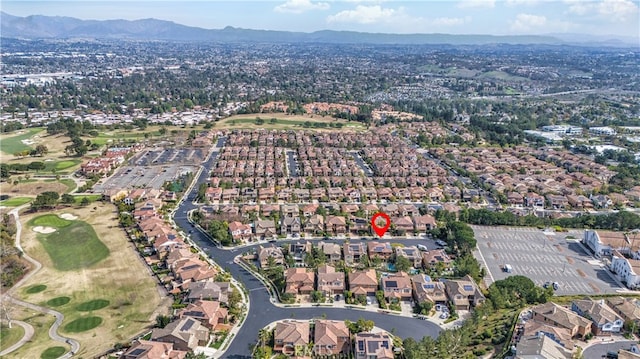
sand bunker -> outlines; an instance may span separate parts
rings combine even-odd
[[[47,234],[55,232],[56,230],[55,228],[49,227],[39,226],[37,226],[33,228],[33,231],[44,234]]]
[[[67,220],[76,220],[78,217],[72,214],[69,213],[65,213],[60,215],[61,218]]]

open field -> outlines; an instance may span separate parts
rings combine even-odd
[[[14,185],[13,182],[0,182],[0,193],[18,196],[36,196],[42,192],[53,191],[60,193],[67,193],[69,190],[69,185],[58,181],[35,180],[29,179],[31,180],[23,180]]]
[[[3,322],[0,326],[0,351],[1,351],[11,346],[19,341],[24,335],[25,331],[21,326],[17,325],[12,325],[12,328],[10,330],[7,324]]]
[[[39,234],[36,236],[49,255],[55,268],[61,271],[68,271],[88,268],[106,258],[109,254],[109,250],[100,240],[91,225],[83,221],[68,221],[55,215],[44,215],[33,219],[28,223],[32,226],[37,226],[52,227],[58,229],[54,232],[49,234]]]
[[[262,113],[256,114],[237,115],[217,121],[214,127],[219,129],[226,128],[233,128],[254,129],[258,128],[275,129],[282,129],[337,130],[344,129],[358,130],[362,130],[366,127],[362,123],[353,121],[350,122],[342,119],[338,119],[330,116],[323,117],[319,115],[288,115],[281,113]],[[255,124],[258,117],[265,122],[259,125]],[[342,128],[330,127],[341,123]],[[325,127],[315,127],[319,124],[327,125]],[[304,127],[306,123],[309,127]],[[271,121],[275,118],[275,122]]]
[[[30,141],[34,141],[32,137],[45,129],[42,128],[32,128],[28,129],[25,129],[0,136],[0,151],[6,154],[11,155],[15,153],[20,151],[33,149],[36,146],[26,145],[25,143],[30,143]]]
[[[50,300],[59,305],[54,308],[66,315],[60,329],[61,334],[72,337],[80,342],[81,348],[77,356],[87,358],[96,356],[110,348],[116,343],[127,341],[154,324],[156,314],[165,314],[172,300],[160,298],[155,282],[123,231],[119,228],[115,208],[110,204],[96,203],[81,210],[74,210],[73,214],[79,217],[74,223],[84,221],[92,226],[98,238],[107,247],[109,255],[89,268],[63,271],[56,269],[52,260],[35,232],[26,227],[23,231],[22,246],[27,253],[43,264],[43,268],[25,283],[25,287],[43,283],[47,284],[46,290],[32,294],[22,294],[22,299],[45,306]],[[15,352],[14,358],[38,358],[45,349],[61,345],[46,338],[46,327],[44,338],[35,338],[32,342]],[[109,303],[106,307],[90,312],[79,311],[77,307],[81,305],[97,308],[104,304],[104,300]],[[27,223],[42,214],[31,214],[20,217],[23,223]],[[57,216],[70,211],[66,209],[52,213]],[[61,230],[73,229],[73,223]],[[101,319],[85,319],[97,316]],[[68,297],[69,301],[60,298]]]
[[[11,207],[17,207],[29,202],[34,199],[33,198],[27,197],[14,197],[4,200],[0,201],[0,206]]]

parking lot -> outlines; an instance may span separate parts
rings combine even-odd
[[[127,166],[119,168],[116,173],[105,181],[97,183],[93,188],[94,193],[104,193],[106,190],[115,189],[150,188],[160,189],[166,181],[171,181],[188,172],[194,173],[198,170],[198,166],[188,166],[176,164],[157,166],[137,167]]]
[[[161,147],[156,149],[149,149],[144,151],[139,154],[130,162],[132,165],[139,166],[164,165],[173,163],[178,164],[198,164],[203,161],[207,154],[207,150],[202,148],[181,148],[177,149],[169,148],[165,149]]]
[[[557,281],[559,289],[555,292],[562,295],[612,293],[622,288],[612,277],[601,261],[594,259],[579,242],[583,235],[583,231],[577,231],[552,233],[533,228],[487,227],[481,226],[472,226],[478,243],[479,251],[478,260],[490,271],[489,281],[504,279],[511,275],[521,275],[531,278],[535,284],[543,286],[546,282],[552,283]],[[503,267],[508,264],[512,269],[510,273],[504,272]]]

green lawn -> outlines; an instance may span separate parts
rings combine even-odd
[[[87,317],[77,319],[65,325],[64,330],[71,333],[76,333],[86,331],[94,328],[100,325],[103,321],[101,317],[93,316]]]
[[[76,305],[76,310],[81,311],[89,311],[98,310],[106,307],[111,303],[107,300],[103,299],[95,299],[97,300],[93,300],[86,302],[82,303],[77,306]]]
[[[98,262],[106,258],[109,254],[109,250],[99,239],[92,226],[83,221],[65,221],[71,224],[58,229],[57,231],[49,234],[38,234],[37,237],[50,257],[56,269],[63,271],[80,269],[89,267]],[[42,216],[35,219],[34,221],[41,218],[46,216]]]
[[[54,359],[58,358],[64,354],[68,350],[64,347],[58,346],[53,346],[55,347],[50,347],[45,350],[45,352],[44,350],[40,357],[42,359]]]
[[[2,323],[0,326],[0,351],[5,349],[18,342],[24,335],[24,329],[20,326],[13,324],[10,330],[6,324]]]
[[[78,165],[83,161],[80,159],[72,159],[68,160],[54,161],[49,161],[45,162],[45,171],[53,172],[54,170],[57,171],[61,171]]]
[[[44,291],[47,287],[46,285],[42,284],[37,284],[39,285],[34,285],[27,288],[25,291],[28,294],[33,294],[38,293]]]
[[[37,217],[29,221],[29,225],[34,226],[42,226],[51,227],[59,229],[66,227],[72,224],[73,222],[62,218],[57,215],[53,214],[49,214]]]
[[[98,195],[74,195],[75,202],[76,204],[80,204],[84,198],[86,198],[90,201],[88,202],[94,202],[100,200],[102,197],[102,195]]]
[[[1,201],[0,202],[0,206],[11,207],[17,207],[21,205],[25,204],[31,201],[34,198],[26,197],[13,197],[15,198],[11,198]]]
[[[51,299],[46,302],[46,305],[52,307],[56,307],[64,305],[70,302],[71,299],[70,298],[65,296],[60,296],[62,297],[56,297]]]
[[[0,151],[9,154],[13,154],[24,150],[28,150],[32,149],[32,147],[25,145],[22,141],[30,138],[34,135],[44,130],[43,128],[29,128],[31,129],[21,130],[25,133],[9,137],[3,137],[0,143]]]

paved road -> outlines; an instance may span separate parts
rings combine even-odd
[[[42,265],[37,261],[26,254],[23,250],[20,243],[22,227],[19,218],[19,211],[27,205],[18,207],[9,212],[9,214],[15,216],[16,228],[16,234],[15,245],[23,254],[23,258],[30,262],[33,266],[33,269],[18,282],[8,291],[2,296],[2,300],[37,311],[55,316],[56,320],[49,330],[49,335],[51,339],[67,344],[71,346],[71,351],[60,357],[65,359],[70,358],[80,350],[80,344],[76,340],[59,335],[57,331],[64,318],[63,314],[59,312],[11,297],[10,294],[12,293],[32,276],[41,269]]]
[[[10,324],[20,326],[24,329],[25,333],[21,339],[13,345],[0,352],[0,356],[8,355],[10,353],[16,350],[29,341],[30,341],[34,334],[34,327],[29,324],[25,322],[16,320],[12,320]]]
[[[585,359],[598,359],[602,358],[606,356],[607,352],[612,351],[617,353],[619,349],[629,349],[632,344],[636,342],[632,341],[621,341],[611,342],[609,338],[596,338],[591,340],[599,344],[594,344],[590,346],[583,351],[583,355]]]
[[[369,312],[352,309],[320,307],[316,308],[282,308],[272,305],[269,293],[258,279],[233,261],[239,250],[225,250],[217,247],[205,234],[195,230],[184,214],[198,207],[192,203],[194,196],[191,192],[185,194],[186,199],[181,202],[178,208],[174,213],[179,215],[174,217],[175,223],[187,233],[192,230],[191,239],[206,252],[222,267],[230,271],[233,277],[245,286],[249,293],[250,309],[245,322],[222,357],[231,359],[252,358],[249,345],[257,342],[257,336],[258,330],[276,320],[292,318],[301,319],[310,319],[324,316],[328,319],[343,320],[347,319],[354,321],[362,317],[374,321],[378,327],[391,331],[404,338],[409,337],[419,339],[425,336],[436,337],[442,328],[432,322],[387,314]],[[197,178],[193,188],[198,188],[199,183],[207,183],[210,171],[218,155],[216,150],[203,165],[204,169]],[[216,147],[221,147],[227,138],[220,138]],[[242,252],[251,250],[253,246],[242,248]]]

